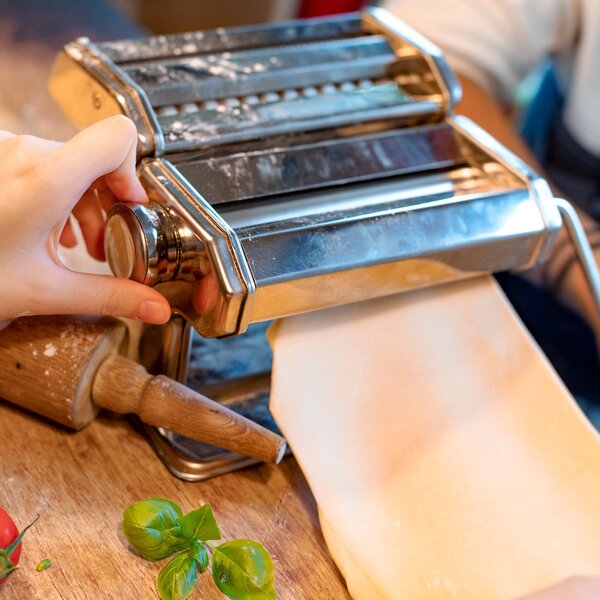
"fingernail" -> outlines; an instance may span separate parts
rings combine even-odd
[[[138,319],[148,323],[158,324],[162,324],[169,320],[171,313],[170,309],[164,303],[157,301],[144,301],[138,306],[137,317]]]

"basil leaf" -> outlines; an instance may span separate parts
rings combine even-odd
[[[161,560],[168,557],[174,552],[163,539],[162,532],[175,527],[178,519],[182,516],[182,512],[178,505],[169,500],[158,498],[151,498],[131,505],[124,511],[122,527],[124,535],[129,543],[143,558],[153,561]]]
[[[163,542],[165,543],[167,547],[171,549],[173,553],[189,549],[191,545],[191,541],[183,537],[180,526],[178,524],[174,527],[161,532]]]
[[[202,573],[207,568],[209,563],[209,559],[207,550],[205,546],[202,542],[197,541],[192,543],[192,546],[188,554],[193,557],[198,563]]]
[[[198,571],[195,559],[186,553],[177,556],[170,561],[160,572],[157,578],[157,590],[161,600],[184,600],[189,597],[198,579]]]
[[[204,506],[187,514],[179,519],[179,523],[183,537],[191,541],[196,540],[217,540],[221,539],[221,535],[210,505],[206,503]]]
[[[217,586],[225,595],[234,600],[274,600],[276,596],[274,584],[273,567],[270,555],[262,545],[250,540],[239,539],[227,542],[213,549],[213,561],[212,570],[213,578]]]

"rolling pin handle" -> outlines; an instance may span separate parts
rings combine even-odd
[[[167,429],[179,434],[267,462],[278,464],[286,452],[286,442],[282,437],[218,403],[165,376],[152,376],[139,364],[121,355],[113,355],[106,359],[98,369],[92,386],[92,399],[95,404],[121,414],[137,414],[145,424]]]

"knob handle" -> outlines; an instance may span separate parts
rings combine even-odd
[[[167,206],[155,202],[144,205],[121,203],[115,204],[108,213],[104,237],[105,252],[109,266],[115,275],[153,286],[158,283],[172,280],[178,271],[180,254],[176,223]]]

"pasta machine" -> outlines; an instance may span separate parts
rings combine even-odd
[[[595,292],[600,288],[588,245],[570,206],[555,199],[546,181],[472,122],[453,114],[462,90],[439,49],[382,8],[370,8],[358,14],[95,44],[84,38],[67,45],[56,61],[50,83],[51,92],[72,122],[81,127],[113,114],[125,114],[135,122],[138,132],[139,176],[151,200],[147,205],[116,204],[108,215],[105,252],[114,274],[156,287],[170,302],[175,316],[166,327],[146,327],[141,344],[143,362],[154,371],[168,374],[268,425],[269,349],[264,335],[266,326],[273,319],[497,271],[528,269],[548,257],[565,215]],[[161,430],[149,429],[148,436],[173,473],[187,479],[199,479],[248,464],[248,460]]]

